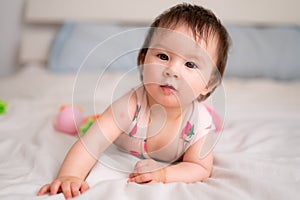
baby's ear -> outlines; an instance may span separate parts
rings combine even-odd
[[[201,93],[202,96],[204,96],[208,94],[211,90],[209,86],[210,85],[206,85],[206,86]]]

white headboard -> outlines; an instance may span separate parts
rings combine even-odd
[[[24,15],[24,29],[21,41],[20,62],[23,64],[29,62],[46,62],[47,60],[49,49],[52,39],[62,23],[66,21],[112,22],[123,23],[149,23],[160,13],[171,6],[183,2],[176,0],[167,0],[163,1],[159,0],[144,1],[140,0],[128,0],[124,1],[114,0],[26,0]],[[249,1],[235,0],[195,0],[186,2],[198,4],[210,9],[225,23],[245,24],[300,24],[300,1],[296,0],[253,0]]]

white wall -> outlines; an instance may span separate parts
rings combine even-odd
[[[20,38],[21,32],[22,16],[24,0],[0,0],[0,77],[6,76],[11,74],[18,69],[18,65],[17,61],[19,45]]]
[[[293,23],[300,24],[300,11],[299,13],[300,4],[300,0],[151,0],[149,1],[143,0],[69,0],[28,0],[29,4],[26,17],[31,21],[37,21],[46,20],[59,22],[67,19],[80,20],[91,20],[130,21],[142,22],[147,21],[152,21],[153,18],[169,7],[179,3],[186,2],[195,3],[213,10],[215,14],[225,22],[236,23]]]

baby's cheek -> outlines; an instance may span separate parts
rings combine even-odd
[[[143,72],[143,83],[146,84],[150,84],[154,82],[156,82],[156,72],[152,69],[149,67],[144,67]]]
[[[193,99],[197,98],[203,89],[204,88],[203,83],[204,82],[200,80],[202,79],[191,77],[193,78],[190,78],[185,81],[181,84],[184,86],[183,94],[188,98]]]
[[[180,92],[179,95],[180,95],[179,97],[181,104],[185,105],[189,104],[196,98],[195,93],[193,89],[190,85],[186,84],[182,84],[180,88]]]
[[[207,92],[208,84],[210,79],[210,75],[206,74],[207,75],[203,74],[199,74],[197,78],[194,81],[193,86],[194,84],[193,90],[194,88],[194,94],[198,96],[201,94],[202,94]]]

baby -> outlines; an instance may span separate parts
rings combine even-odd
[[[224,27],[212,12],[199,6],[187,4],[179,4],[166,11],[156,18],[149,29],[148,34],[138,56],[138,62],[143,85],[133,89],[111,104],[101,115],[84,136],[79,139],[72,147],[68,153],[60,169],[56,179],[50,184],[44,185],[37,194],[42,195],[48,192],[52,195],[62,191],[66,198],[74,197],[89,189],[85,179],[96,162],[100,154],[113,143],[123,150],[141,158],[128,178],[128,182],[143,183],[151,183],[160,182],[164,183],[177,182],[183,182],[190,183],[207,179],[211,174],[213,162],[213,155],[210,151],[204,158],[200,158],[200,153],[207,135],[213,125],[210,109],[203,103],[221,82],[226,63],[229,46],[229,35]],[[172,163],[167,166],[162,166],[157,161]]]

